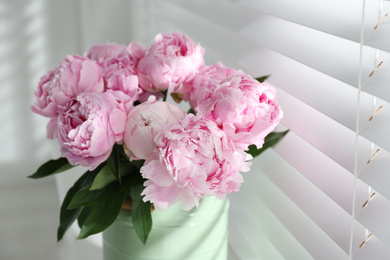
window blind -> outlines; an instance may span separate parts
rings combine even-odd
[[[278,90],[278,100],[285,114],[279,129],[290,129],[289,134],[274,148],[254,160],[251,172],[244,175],[245,182],[240,192],[231,196],[230,225],[230,241],[231,259],[385,259],[390,256],[390,140],[387,135],[390,131],[390,24],[388,16],[390,9],[390,1],[380,0],[361,1],[351,0],[299,0],[295,1],[281,0],[197,0],[158,0],[147,2],[151,19],[149,31],[150,37],[162,31],[181,30],[206,48],[206,63],[210,64],[219,60],[236,69],[242,69],[254,77],[271,74],[267,82]]]

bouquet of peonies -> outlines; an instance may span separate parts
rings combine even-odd
[[[275,98],[275,89],[262,82],[266,77],[255,79],[238,70],[223,66],[220,62],[209,66],[204,64],[204,49],[180,32],[158,34],[150,47],[146,48],[133,41],[127,46],[109,43],[91,46],[83,56],[68,56],[41,78],[34,94],[33,111],[50,119],[47,125],[47,135],[49,139],[58,139],[62,157],[45,163],[30,177],[39,178],[64,171],[78,164],[89,168],[68,191],[61,207],[58,241],[62,238],[65,232],[76,219],[81,229],[78,239],[103,231],[114,222],[124,203],[131,204],[133,225],[140,239],[145,243],[151,228],[151,206],[161,211],[180,201],[184,210],[199,206],[199,200],[205,196],[214,196],[219,199],[224,199],[227,193],[238,191],[243,180],[241,173],[249,170],[250,164],[249,160],[266,148],[274,144],[286,134],[272,132],[282,116],[282,112]],[[166,102],[167,96],[171,96],[175,102],[187,101],[190,105],[188,113],[174,103]]]

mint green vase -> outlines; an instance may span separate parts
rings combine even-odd
[[[228,217],[229,200],[219,200],[213,197],[208,197],[201,200],[199,208],[188,211],[181,210],[181,203],[177,203],[168,209],[162,211],[156,210],[152,212],[153,226],[145,246],[138,238],[133,228],[129,210],[122,210],[117,219],[110,227],[103,232],[103,252],[104,260],[211,260],[227,260]]]

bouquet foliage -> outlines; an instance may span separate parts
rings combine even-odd
[[[205,196],[214,196],[219,199],[224,199],[227,193],[237,192],[243,180],[241,173],[249,170],[250,160],[282,138],[287,132],[272,132],[282,117],[282,111],[277,103],[275,89],[263,82],[267,77],[255,79],[241,71],[227,67],[218,62],[210,66],[204,64],[204,49],[180,32],[158,34],[149,48],[132,41],[128,46],[110,43],[90,46],[83,56],[71,55],[66,57],[54,68],[41,77],[34,98],[33,111],[50,119],[47,125],[47,138],[58,140],[62,156],[58,159],[45,162],[30,178],[39,178],[65,171],[74,166],[79,165],[89,168],[68,191],[61,206],[59,226],[57,236],[59,241],[76,219],[81,229],[78,238],[82,239],[102,231],[112,224],[123,207],[131,209],[132,221],[138,236],[145,244],[152,225],[151,210],[164,210],[181,200],[184,211],[199,206],[199,200]],[[184,100],[189,104],[187,113],[173,102],[166,102],[170,95],[177,104]]]

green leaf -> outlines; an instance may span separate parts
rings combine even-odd
[[[113,182],[117,180],[117,178],[113,176],[113,175],[109,167],[109,165],[105,165],[98,174],[93,182],[91,188],[90,186],[90,190],[96,190],[101,189]],[[133,173],[139,174],[139,168],[143,165],[144,161],[145,160],[137,160],[139,161],[134,161],[131,163],[128,161],[119,164],[119,168],[120,178],[122,178],[128,175],[128,174]]]
[[[131,166],[133,167],[137,167],[133,169],[133,171],[137,171],[137,173],[139,173],[139,169],[144,165],[145,160],[134,160],[131,162]]]
[[[117,150],[117,145],[114,145],[111,154],[107,160],[107,163],[111,172],[114,177],[120,181],[121,181],[119,167],[120,160],[119,153],[118,148]]]
[[[151,230],[152,225],[151,208],[151,202],[143,202],[141,194],[144,188],[143,182],[138,182],[133,184],[131,188],[130,194],[132,199],[132,212],[131,210],[133,226],[137,235],[144,244],[146,243],[149,234]]]
[[[68,210],[68,206],[72,199],[75,194],[80,190],[91,184],[99,169],[92,171],[88,171],[82,175],[68,191],[62,203],[60,213],[60,223],[57,232],[57,241],[60,241],[65,233],[72,224],[75,221],[79,214],[81,209],[76,209]]]
[[[269,134],[265,137],[265,141],[262,148],[258,149],[257,148],[255,145],[251,145],[249,146],[249,150],[247,151],[245,151],[253,156],[253,158],[254,158],[258,156],[267,149],[274,146],[275,145],[290,131],[288,129],[287,131],[281,132],[273,132]]]
[[[111,173],[110,167],[107,163],[97,175],[93,182],[91,188],[90,186],[90,190],[95,190],[103,188],[107,185],[113,182],[118,179]]]
[[[81,210],[81,211],[77,219],[78,223],[78,226],[81,228],[85,220],[88,216],[90,213],[92,209],[92,207],[83,207]]]
[[[192,108],[190,108],[187,112],[187,114],[196,114],[194,109]]]
[[[114,194],[118,188],[118,184],[121,185],[117,182],[111,182],[111,183],[100,189],[92,189],[90,185],[77,192],[73,197],[71,201],[68,206],[68,209],[73,209],[85,206],[90,206],[100,201],[101,200],[105,200],[108,194]],[[107,167],[107,164],[99,173],[103,171],[103,169]],[[92,183],[94,183],[97,177],[96,175],[94,182]]]
[[[117,145],[116,143],[115,147],[116,147],[119,154],[120,163],[129,163],[129,158],[127,154],[125,153],[123,145]]]
[[[90,206],[97,202],[101,197],[103,193],[105,193],[108,188],[97,190],[90,190],[90,186],[88,186],[83,189],[77,192],[73,197],[69,204],[67,209],[72,209],[81,208],[84,206]]]
[[[37,171],[33,174],[27,177],[31,178],[36,179],[48,176],[57,173],[67,170],[73,167],[68,161],[66,158],[62,157],[58,158],[60,159],[50,160],[48,161],[39,167]]]
[[[168,90],[167,89],[162,91],[161,91],[163,95],[163,101],[165,102],[167,100],[167,96]]]
[[[90,206],[102,200],[106,199],[107,195],[115,193],[120,183],[116,182],[112,182],[99,189],[92,189],[91,185],[87,186],[83,189],[77,192],[73,197],[72,201],[68,204],[68,209],[73,209],[85,206]],[[139,173],[135,167],[129,164],[128,167],[124,168],[123,172],[127,175],[131,172],[135,172]],[[110,166],[105,165],[96,177],[92,184],[96,181],[97,177]]]
[[[92,207],[88,215],[83,222],[80,233],[77,239],[83,239],[91,235],[101,232],[111,225],[116,219],[121,209],[123,203],[129,191],[132,180],[130,177],[122,179],[122,184],[115,182],[109,185],[111,187],[103,189],[103,190],[107,191],[102,193],[100,199],[95,202]],[[88,192],[94,192],[93,190]]]
[[[260,77],[254,79],[260,82],[261,83],[262,83],[270,77],[272,75],[267,75]]]

